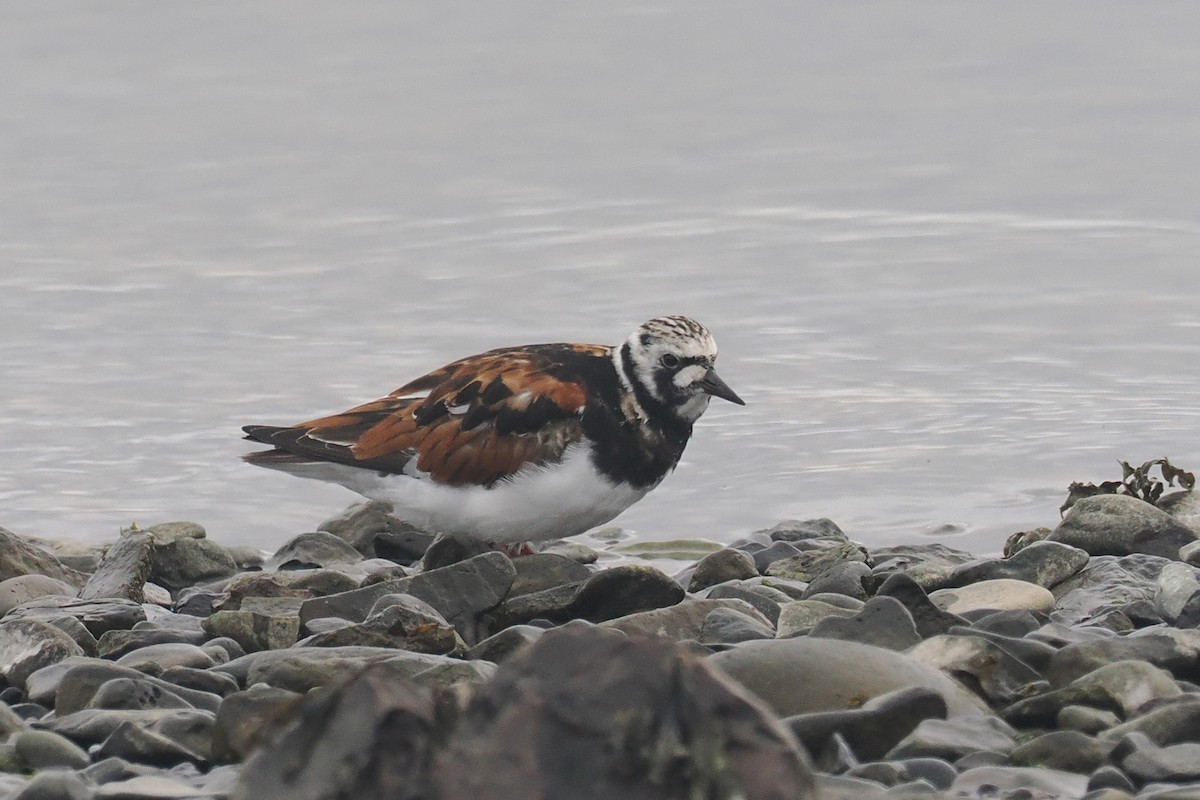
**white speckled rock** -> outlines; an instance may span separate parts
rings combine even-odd
[[[994,579],[971,584],[960,588],[939,590],[929,596],[940,609],[957,614],[986,609],[997,610],[1027,610],[1048,612],[1054,608],[1055,598],[1049,590],[1036,584],[1012,579]]]

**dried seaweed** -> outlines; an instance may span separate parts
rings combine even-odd
[[[1167,487],[1178,487],[1185,491],[1193,489],[1196,481],[1193,473],[1174,467],[1166,457],[1145,462],[1137,468],[1124,461],[1119,461],[1123,473],[1122,480],[1105,481],[1099,484],[1074,482],[1069,486],[1067,499],[1060,508],[1060,515],[1064,513],[1080,499],[1101,494],[1122,494],[1131,496],[1155,505]],[[1162,479],[1150,473],[1156,466]]]

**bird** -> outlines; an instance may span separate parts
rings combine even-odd
[[[483,541],[501,549],[576,535],[608,522],[660,484],[677,466],[697,422],[714,396],[741,406],[745,403],[716,372],[717,344],[708,329],[688,316],[655,317],[639,326],[619,345],[551,343],[502,348],[459,359],[410,382],[382,398],[339,413],[288,426],[246,425],[244,438],[272,447],[242,456],[250,464],[338,484],[368,498],[392,504],[394,516],[430,533]]]

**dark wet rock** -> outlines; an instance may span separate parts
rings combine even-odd
[[[921,638],[907,609],[896,599],[884,596],[870,599],[860,611],[849,617],[830,616],[820,620],[812,627],[811,636],[853,641],[893,650],[904,650],[920,642]]]
[[[1144,734],[1134,732],[1123,737],[1111,754],[1124,772],[1139,783],[1155,782],[1179,783],[1200,780],[1200,743],[1187,742],[1161,747],[1155,744]]]
[[[767,545],[745,550],[751,557],[758,572],[763,574],[767,573],[771,565],[778,561],[796,556],[802,552],[801,548],[792,543],[784,541],[777,541]]]
[[[1057,648],[1063,648],[1069,645],[1086,642],[1105,641],[1115,638],[1117,633],[1107,627],[1096,625],[1081,625],[1071,626],[1052,621],[1043,625],[1036,630],[1026,635],[1028,639],[1044,643]]]
[[[130,721],[126,721],[117,726],[113,731],[95,751],[96,756],[102,758],[115,757],[142,764],[169,766],[187,762],[205,765],[209,760],[208,756],[168,737]]]
[[[81,656],[85,653],[72,638],[55,626],[37,619],[6,619],[0,621],[0,674],[10,686],[23,687],[27,678],[38,670],[73,656]]]
[[[53,689],[50,699],[53,703],[56,714],[61,717],[89,707],[102,687],[115,680],[129,681],[125,686],[141,687],[148,686],[159,692],[176,696],[191,706],[204,710],[215,711],[221,699],[213,694],[169,683],[159,678],[152,677],[131,668],[100,659],[85,659],[62,665],[68,668],[55,680],[52,675],[45,675],[48,684],[47,689]],[[42,678],[41,672],[30,681]]]
[[[1128,495],[1104,494],[1081,499],[1072,506],[1062,521],[1049,537],[1048,541],[1060,542],[1081,548],[1092,555],[1114,555],[1118,556],[1142,553],[1176,560],[1181,547],[1197,540],[1196,532],[1178,522],[1168,514],[1148,503]]]
[[[546,629],[529,625],[516,625],[504,629],[480,642],[467,650],[465,657],[472,660],[481,660],[499,663],[505,660],[514,653],[534,642],[543,635]]]
[[[509,592],[510,597],[527,594],[565,585],[576,584],[591,577],[592,571],[585,566],[571,559],[552,553],[534,553],[514,560],[513,564],[516,571],[516,576]]]
[[[760,615],[749,616],[729,608],[716,608],[706,616],[701,626],[699,641],[710,644],[731,644],[758,639],[770,639],[775,637],[774,628],[763,621]]]
[[[350,545],[365,557],[381,557],[411,563],[420,558],[433,540],[433,536],[391,516],[392,505],[379,501],[369,501],[352,504],[341,513],[321,523],[318,530],[333,534]]]
[[[1049,732],[1021,744],[1009,754],[1011,765],[1022,767],[1040,767],[1078,773],[1090,773],[1106,764],[1109,755],[1115,746],[1114,742],[1104,742],[1079,732],[1067,730]]]
[[[395,665],[377,664],[359,672],[333,690],[315,693],[304,700],[298,724],[260,751],[245,766],[231,794],[231,800],[257,800],[261,798],[292,797],[298,800],[339,797],[367,800],[414,800],[434,796],[429,790],[428,771],[436,742],[444,738],[449,723],[440,716],[433,692],[412,683]]]
[[[671,606],[681,601],[685,593],[677,583],[658,569],[647,565],[622,565],[598,572],[582,584],[570,605],[570,616],[593,622],[610,620],[636,613]]]
[[[920,663],[903,654],[877,647],[839,640],[804,637],[782,640],[747,642],[711,656],[709,660],[766,702],[781,716],[858,707],[871,698],[901,689],[920,687],[936,691],[946,703],[950,715],[976,714],[984,709],[983,703],[939,670]]]
[[[1200,631],[1162,628],[1135,632],[1126,636],[1112,637],[1069,644],[1061,648],[1051,660],[1046,676],[1054,686],[1062,686],[1102,666],[1115,661],[1131,660],[1147,662],[1172,673],[1176,678],[1195,681],[1200,677]]]
[[[117,659],[116,664],[129,667],[152,676],[157,676],[170,667],[183,666],[205,669],[211,667],[216,663],[211,654],[200,647],[184,643],[168,643],[145,646]]]
[[[138,628],[131,630],[111,630],[104,633],[99,639],[97,653],[102,658],[117,659],[140,648],[157,644],[182,643],[200,646],[208,637],[202,629],[191,630],[166,628]]]
[[[241,648],[248,652],[289,647],[297,641],[300,628],[300,620],[296,614],[269,614],[246,610],[221,610],[203,620],[204,630],[209,637],[228,637],[237,642]],[[183,666],[198,666],[195,664],[187,664]]]
[[[730,548],[724,548],[706,556],[697,563],[687,587],[688,592],[695,592],[727,581],[744,579],[756,577],[759,573],[752,558],[744,552]]]
[[[224,601],[225,595],[217,590],[204,588],[181,589],[172,608],[176,613],[203,618],[211,615],[219,604]]]
[[[921,639],[945,633],[954,626],[966,624],[966,619],[938,608],[929,598],[924,589],[907,573],[898,572],[889,575],[876,592],[876,597],[890,597],[900,602],[907,610]]]
[[[137,710],[85,709],[68,715],[40,721],[38,726],[61,734],[82,745],[100,744],[122,724],[130,722],[159,732],[168,722],[184,728],[211,728],[215,715],[211,712],[192,709],[159,709]]]
[[[793,556],[775,561],[767,568],[765,574],[793,580],[811,581],[836,566],[853,561],[865,562],[868,556],[864,548],[852,542],[846,541],[839,541],[828,546],[802,551]]]
[[[1141,661],[1117,661],[1103,666],[1080,677],[1064,687],[1018,701],[1004,710],[1003,715],[1009,722],[1028,725],[1053,724],[1060,710],[1069,705],[1085,705],[1113,711],[1127,717],[1151,699],[1179,696],[1180,690],[1168,672]]]
[[[870,550],[870,563],[874,563],[873,574],[881,581],[894,574],[899,573],[908,574],[924,591],[929,592],[949,586],[950,577],[957,566],[977,559],[973,554],[938,544],[920,544],[892,546]]]
[[[635,641],[590,630],[564,630],[547,633],[537,644],[513,657],[487,687],[472,701],[443,752],[436,755],[431,775],[436,794],[444,800],[485,796],[497,800],[529,797],[529,786],[539,786],[545,797],[578,797],[586,786],[587,797],[672,798],[699,796],[714,798],[774,798],[796,800],[813,796],[812,773],[791,735],[742,691],[694,657],[662,640]],[[624,743],[618,750],[604,744],[615,741]],[[587,719],[582,726],[571,721]]]
[[[193,538],[185,536],[164,541],[155,533],[154,557],[150,580],[174,592],[213,580],[229,577],[237,573],[239,568],[230,554],[220,545],[206,538]],[[152,532],[160,526],[153,526]]]
[[[125,630],[146,619],[146,613],[140,604],[124,599],[84,600],[54,596],[46,596],[31,601],[9,612],[4,620],[29,619],[40,619],[47,622],[57,617],[70,616],[82,622],[93,636],[100,637],[108,630]]]
[[[995,799],[1000,800],[1076,800],[1083,797],[1087,789],[1087,776],[1069,772],[1039,768],[1000,766],[979,766],[961,773],[954,781],[947,793],[951,797],[973,800]]]
[[[686,593],[674,580],[655,568],[644,565],[623,565],[594,573],[583,583],[570,584],[509,598],[493,616],[494,626],[528,622],[537,618],[559,623],[578,618],[592,622],[600,622],[643,611],[676,605]]]
[[[825,618],[834,617],[851,617],[860,610],[863,604],[856,601],[857,606],[836,605],[816,598],[789,602],[782,605],[776,624],[777,638],[788,638],[801,635],[808,635],[816,624]]]
[[[363,560],[363,555],[346,541],[331,533],[317,531],[298,535],[281,546],[266,563],[266,567],[271,570],[284,570],[324,568],[336,564],[351,564]]]
[[[1153,602],[1157,578],[1165,566],[1172,563],[1167,559],[1151,555],[1135,554],[1121,557],[1111,556],[1092,557],[1083,570],[1055,587],[1056,605],[1056,617],[1066,624],[1074,624],[1096,616],[1108,610],[1119,609],[1137,601]]]
[[[764,626],[769,626],[769,621],[760,615],[749,604],[739,600],[698,600],[690,597],[673,606],[636,613],[601,623],[600,627],[618,630],[630,635],[663,636],[676,641],[701,639],[705,620],[715,609],[726,608],[742,614]]]
[[[5,784],[0,781],[0,797],[10,797],[14,800],[91,800],[94,796],[94,790],[85,780],[75,773],[62,769],[42,771],[32,776],[27,784],[9,793]]]
[[[871,593],[867,587],[874,583],[870,567],[863,561],[849,561],[830,568],[811,581],[805,592],[805,597],[826,593],[838,594],[866,602]]]
[[[468,643],[478,640],[478,616],[500,604],[515,579],[516,571],[508,557],[498,552],[488,552],[453,565],[339,594],[307,600],[302,607],[300,617],[302,623],[322,616],[333,616],[360,622],[364,620],[377,599],[388,594],[410,594],[430,604],[459,630]]]
[[[392,594],[378,599],[365,621],[307,637],[301,644],[314,647],[366,646],[396,648],[415,652],[445,654],[455,649],[458,644],[455,630],[432,606],[410,595]]]
[[[924,719],[943,719],[948,715],[945,700],[937,691],[921,687],[895,690],[875,697],[859,708],[809,713],[787,717],[785,721],[804,746],[811,752],[820,752],[834,733],[841,735],[858,758],[865,760],[879,759],[911,732]]]
[[[411,676],[417,676],[426,671],[451,664],[455,666],[464,662],[446,656],[418,653],[388,648],[364,647],[295,647],[284,650],[262,651],[250,654],[213,668],[216,672],[232,676],[243,688],[260,683],[303,693],[317,687],[330,685],[344,679],[346,675],[382,661],[395,662],[396,668]]]
[[[789,596],[778,590],[767,586],[757,585],[742,581],[725,583],[714,586],[701,595],[702,599],[739,599],[747,602],[763,615],[774,625],[778,620],[782,604],[793,600]]]
[[[36,574],[59,580],[73,587],[82,587],[88,577],[80,571],[65,566],[52,554],[4,528],[0,527],[0,582],[23,575]]]
[[[237,762],[245,760],[258,747],[275,739],[281,730],[291,721],[303,695],[290,691],[259,684],[226,697],[217,713],[213,735],[213,759],[220,762]]]
[[[1035,542],[1006,559],[985,559],[966,563],[955,568],[950,578],[952,586],[960,586],[981,581],[1005,578],[1029,582],[1049,589],[1080,571],[1087,565],[1089,557],[1087,552],[1079,548],[1053,541]]]
[[[1022,688],[1042,678],[1038,672],[993,641],[981,636],[945,634],[925,640],[907,652],[911,658],[961,678],[969,676],[969,683],[992,705],[1005,705],[1020,699]]]
[[[988,715],[976,714],[945,719],[928,719],[921,721],[913,731],[887,753],[887,757],[892,759],[922,757],[931,757],[954,761],[972,752],[983,750],[1009,754],[1016,746],[1017,731],[1000,719]]]
[[[11,741],[17,757],[28,771],[57,768],[80,769],[89,765],[90,759],[87,753],[68,738],[49,731],[39,730],[25,730],[16,734]]]
[[[38,574],[16,576],[0,582],[0,618],[15,608],[36,599],[47,596],[73,597],[77,590],[69,584],[61,580]]]
[[[154,539],[150,533],[134,533],[121,538],[106,551],[97,569],[91,576],[80,592],[79,597],[86,600],[106,598],[122,598],[141,603],[145,601],[144,588],[152,570],[154,555]]]
[[[439,535],[434,538],[425,552],[421,560],[420,565],[426,572],[451,566],[492,551],[494,549],[490,544],[475,537],[466,537],[443,535]]]

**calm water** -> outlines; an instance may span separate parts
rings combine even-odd
[[[1053,523],[1067,483],[1118,477],[1115,460],[1162,457],[1200,469],[1200,282],[1195,275],[1200,244],[1200,5],[1094,3],[962,5],[607,3],[588,6],[520,1],[458,7],[390,3],[5,4],[0,27],[0,525],[32,535],[108,540],[124,525],[194,518],[220,540],[274,546],[346,506],[353,494],[239,464],[241,423],[294,421],[369,400],[454,357],[500,345],[549,340],[616,341],[649,315],[684,312],[704,320],[722,343],[721,372],[750,405],[713,404],[675,476],[617,522],[642,538],[730,537],[790,517],[827,516],[872,545],[925,538],[992,553],[1013,530]]]

